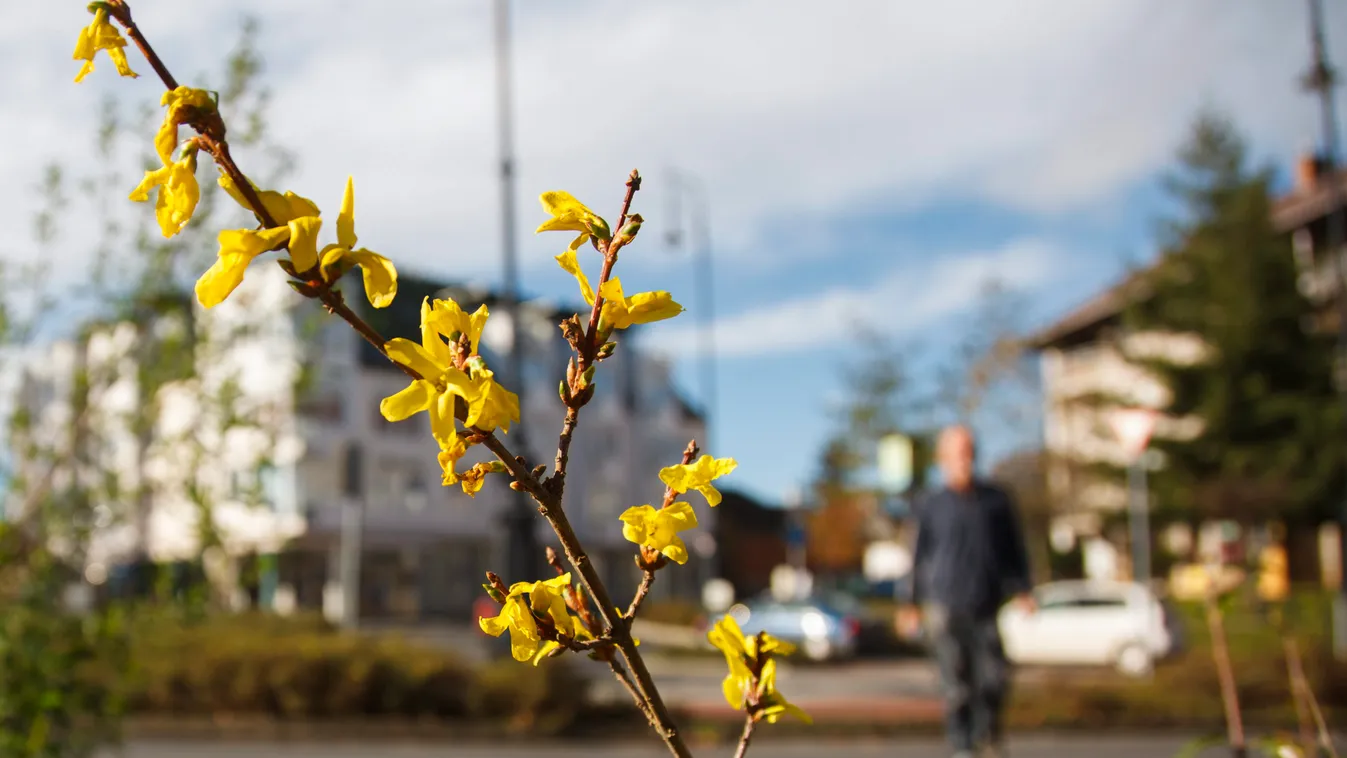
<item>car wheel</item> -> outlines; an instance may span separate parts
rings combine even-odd
[[[1138,677],[1146,675],[1152,670],[1153,662],[1151,655],[1139,644],[1133,643],[1127,645],[1120,650],[1115,660],[1115,667],[1122,674],[1133,677]]]

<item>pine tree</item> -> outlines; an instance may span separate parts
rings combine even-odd
[[[1155,445],[1165,456],[1166,466],[1150,480],[1160,515],[1184,518],[1231,518],[1246,523],[1274,519],[1311,525],[1328,516],[1342,488],[1344,446],[1339,429],[1342,410],[1332,385],[1332,340],[1308,329],[1312,308],[1297,288],[1297,271],[1287,238],[1272,227],[1270,219],[1271,171],[1250,168],[1245,143],[1227,120],[1208,114],[1200,117],[1166,185],[1185,213],[1168,224],[1169,251],[1143,281],[1147,296],[1137,300],[1123,319],[1128,332],[1179,332],[1199,336],[1208,349],[1203,361],[1186,364],[1150,357],[1135,360],[1160,379],[1173,394],[1166,412],[1175,417],[1196,416],[1204,421],[1200,435],[1187,441],[1157,439]]]

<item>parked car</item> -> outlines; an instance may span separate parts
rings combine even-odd
[[[1033,590],[1038,607],[1037,612],[1028,615],[1015,604],[1006,605],[998,619],[1007,656],[1016,663],[1084,665],[1111,665],[1126,675],[1139,676],[1148,673],[1157,661],[1179,651],[1181,632],[1176,614],[1148,588],[1139,583],[1083,580],[1048,583]]]
[[[733,607],[730,612],[739,623],[745,635],[752,635],[762,631],[797,646],[801,654],[811,661],[841,660],[855,656],[862,625],[859,607],[847,608],[847,601],[832,597],[814,597],[803,600],[782,602],[766,597]]]

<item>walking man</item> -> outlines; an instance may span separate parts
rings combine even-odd
[[[996,621],[1001,606],[1012,597],[1028,612],[1034,612],[1025,547],[1016,509],[1008,493],[974,477],[975,441],[970,429],[957,425],[943,430],[938,440],[936,455],[945,486],[918,504],[911,605],[904,615],[903,624],[908,634],[923,624],[938,665],[946,702],[946,733],[957,758],[972,758],[979,747],[985,756],[1002,756],[1001,718],[1010,674]]]

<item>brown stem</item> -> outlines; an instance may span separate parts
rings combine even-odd
[[[599,346],[598,339],[599,323],[604,300],[601,293],[603,286],[609,279],[621,245],[618,234],[614,234],[604,250],[604,260],[598,283],[595,287],[595,300],[592,306],[587,330],[578,344],[578,361],[576,375],[582,374],[592,365]],[[559,499],[563,495],[569,455],[569,450],[578,421],[578,409],[588,400],[573,399],[567,402],[567,411],[559,438],[557,452],[554,462],[554,473],[549,482]],[[626,221],[635,192],[639,190],[641,180],[637,170],[633,170],[629,176],[619,218],[619,224],[616,228],[619,233]],[[577,388],[572,384],[570,389],[574,398]]]
[[[735,754],[735,758],[743,758],[747,752],[755,729],[756,721],[751,713],[745,716],[744,727]]]
[[[1293,703],[1295,709],[1301,744],[1307,756],[1313,754],[1316,742],[1314,728],[1304,694],[1304,690],[1302,686],[1303,672],[1300,667],[1300,659],[1298,647],[1293,637],[1287,636],[1283,638],[1284,650]]]
[[[119,21],[124,27],[128,36],[134,42],[168,90],[175,90],[179,85],[133,21],[129,6],[122,0],[108,0],[109,15]]]
[[[1302,659],[1298,644],[1294,638],[1287,636],[1284,642],[1298,720],[1301,726],[1301,735],[1308,755],[1315,753],[1315,745],[1321,746],[1333,758],[1339,758],[1316,697],[1304,672]],[[1312,718],[1312,727],[1304,712],[1307,708]]]
[[[1220,684],[1220,689],[1226,717],[1230,747],[1237,752],[1245,749],[1245,737],[1238,699],[1238,694],[1221,612],[1213,595],[1209,594],[1207,600],[1207,621],[1212,641],[1212,652]]]
[[[653,728],[657,728],[656,720],[647,703],[641,696],[632,680],[626,671],[618,661],[611,658],[608,662],[615,676],[623,685],[631,695],[636,705]]]
[[[625,617],[629,622],[635,619],[636,615],[639,610],[640,606],[649,592],[656,576],[655,570],[651,569],[643,569],[643,577],[625,614]]]
[[[540,512],[557,534],[568,561],[579,575],[582,583],[593,598],[610,636],[630,670],[638,692],[650,706],[653,727],[675,756],[687,758],[690,754],[632,638],[627,621],[613,604],[605,586],[575,533],[558,499],[529,469],[506,448],[494,434],[485,434],[482,443],[505,464],[515,479],[538,503]]]

